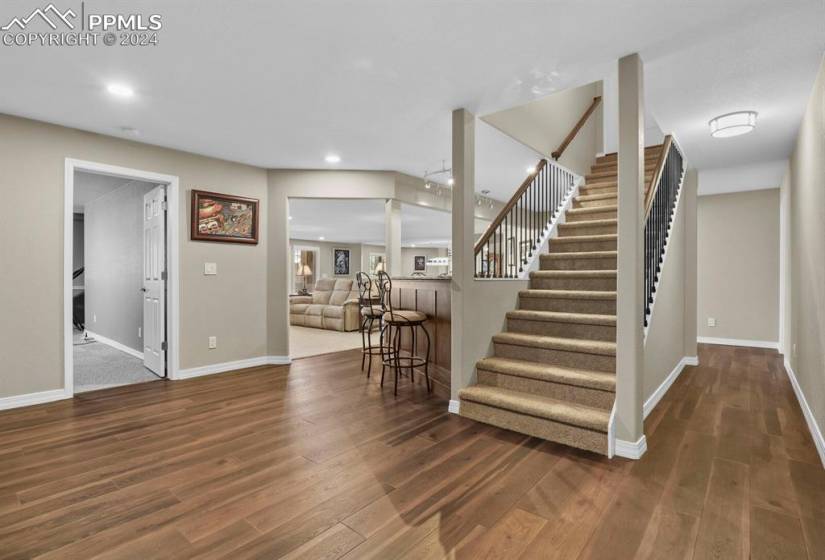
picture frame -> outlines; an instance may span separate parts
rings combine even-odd
[[[259,199],[192,189],[191,197],[191,212],[190,216],[191,230],[191,241],[207,241],[258,245],[259,239]]]
[[[333,248],[333,276],[350,276],[350,270],[351,254],[350,249],[344,248]]]
[[[415,255],[414,258],[414,271],[426,271],[426,256]]]

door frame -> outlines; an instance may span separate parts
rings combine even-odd
[[[65,157],[64,190],[64,248],[63,252],[64,268],[63,274],[64,294],[63,322],[64,338],[64,391],[66,399],[74,396],[73,359],[73,327],[72,320],[73,308],[72,289],[73,255],[74,173],[79,171],[113,176],[165,185],[167,189],[166,254],[168,267],[166,319],[167,325],[167,368],[166,375],[168,379],[177,379],[180,366],[180,262],[179,243],[180,221],[180,193],[179,178],[175,176]]]

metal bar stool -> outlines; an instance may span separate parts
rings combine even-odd
[[[402,369],[409,369],[411,382],[414,383],[414,368],[423,367],[428,392],[432,392],[428,368],[431,343],[429,334],[424,324],[427,319],[427,315],[419,311],[405,310],[394,310],[391,303],[392,284],[389,276],[386,272],[380,271],[377,280],[381,300],[381,304],[384,309],[381,336],[381,345],[382,349],[387,345],[388,352],[382,354],[382,371],[381,386],[383,386],[386,367],[394,369],[394,395],[397,395],[398,379]],[[411,344],[409,355],[401,355],[402,332],[405,328],[409,329]],[[419,326],[426,338],[427,344],[426,356],[417,356],[418,341],[417,336]],[[385,336],[387,341],[384,345]]]
[[[368,274],[358,271],[356,278],[358,288],[359,306],[361,320],[359,325],[359,329],[362,337],[362,360],[361,369],[364,370],[365,362],[367,363],[367,377],[370,377],[373,356],[384,356],[385,352],[381,345],[375,347],[372,342],[372,333],[377,321],[380,330],[383,323],[382,318],[385,310],[377,298],[376,292],[373,288],[373,283]]]

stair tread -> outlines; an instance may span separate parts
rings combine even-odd
[[[615,392],[616,378],[614,373],[580,369],[507,358],[489,357],[481,360],[476,365],[477,369],[537,380]]]
[[[617,240],[617,234],[595,234],[593,235],[584,235],[564,237],[556,237],[551,240],[551,243],[579,243],[591,241],[593,242],[600,241],[612,241]]]
[[[459,391],[459,398],[477,403],[549,420],[599,431],[607,433],[610,411],[603,410],[557,400],[548,397],[496,387],[480,385],[475,385]]]
[[[584,195],[579,195],[573,199],[580,202],[582,201],[605,200],[615,198],[617,198],[617,193],[598,193],[600,194]]]
[[[530,272],[530,277],[543,278],[614,278],[618,275],[616,270],[538,270]]]
[[[493,341],[497,343],[511,344],[520,346],[567,351],[608,356],[616,356],[616,342],[558,337],[523,333],[503,332],[493,336]]]
[[[618,219],[598,219],[596,220],[585,220],[574,222],[568,222],[559,224],[559,228],[566,229],[584,228],[591,227],[603,226],[618,225]]]
[[[617,257],[617,251],[592,251],[588,252],[578,252],[556,253],[541,254],[539,259],[558,259],[581,258],[604,258]]]
[[[602,206],[583,208],[572,208],[567,210],[567,214],[577,214],[600,213],[609,212],[618,210],[617,205],[611,205],[609,206]]]
[[[572,323],[594,325],[599,325],[616,326],[616,315],[591,314],[550,311],[532,310],[518,309],[507,312],[506,316],[509,318],[538,321]]]
[[[603,300],[610,300],[616,298],[617,291],[601,291],[579,290],[563,290],[541,289],[526,289],[519,292],[519,297],[530,297],[556,299],[580,299]]]

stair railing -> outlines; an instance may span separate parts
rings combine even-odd
[[[644,286],[645,294],[643,316],[643,325],[647,327],[664,258],[668,237],[677,199],[684,175],[684,161],[683,156],[676,142],[669,134],[665,139],[656,167],[646,190],[645,205],[644,246]]]
[[[595,111],[602,100],[601,95],[593,98],[592,102],[568,135],[565,138],[559,146],[551,155],[554,160],[558,160],[566,149],[586,123],[589,118]]]
[[[564,203],[576,185],[578,176],[571,171],[551,161],[541,159],[474,246],[474,269],[476,278],[519,278],[533,255],[539,248],[544,237],[559,217]]]

